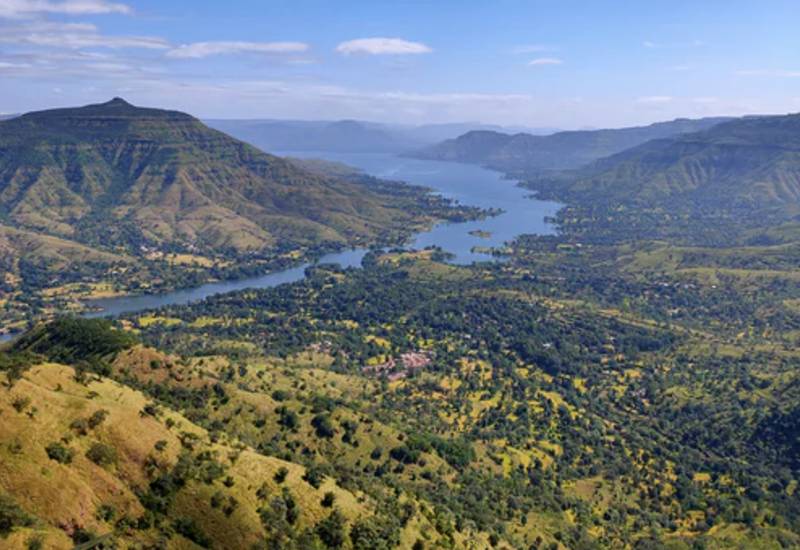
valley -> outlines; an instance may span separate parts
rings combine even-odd
[[[725,120],[703,130],[657,139],[570,170],[514,169],[505,174],[477,166],[380,154],[282,152],[269,160],[316,182],[331,176],[389,201],[395,237],[348,241],[315,261],[291,246],[269,274],[235,280],[184,279],[183,289],[168,293],[113,296],[130,289],[88,279],[66,290],[42,285],[33,296],[52,298],[26,320],[24,333],[0,347],[0,524],[2,540],[16,548],[114,544],[131,548],[425,549],[790,548],[800,546],[800,508],[797,504],[800,316],[796,222],[796,115]],[[107,250],[79,231],[57,238],[11,212],[13,243],[57,240],[80,267],[86,254],[139,256],[119,244]],[[226,267],[205,262],[206,251],[173,245],[147,254],[181,273],[238,273],[237,255],[225,256]],[[420,220],[403,227],[400,205],[420,202]],[[103,293],[89,312],[67,305],[77,294],[84,298]]]

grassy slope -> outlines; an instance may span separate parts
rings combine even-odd
[[[100,504],[112,504],[120,514],[135,518],[144,512],[134,492],[147,485],[146,460],[152,455],[165,466],[174,464],[181,449],[180,434],[190,432],[198,435],[201,442],[195,450],[211,450],[227,468],[227,473],[235,482],[229,490],[218,481],[211,485],[193,481],[179,493],[170,516],[194,518],[218,547],[247,547],[264,534],[256,510],[260,504],[254,493],[265,482],[273,494],[281,489],[272,478],[279,468],[285,467],[290,471],[284,484],[296,498],[302,511],[299,526],[310,526],[328,513],[319,503],[327,490],[335,492],[337,505],[350,520],[368,512],[368,503],[360,503],[356,496],[339,488],[330,479],[316,490],[301,479],[304,470],[301,466],[258,454],[234,442],[211,444],[205,432],[175,412],[166,411],[158,418],[140,414],[149,400],[140,393],[107,379],[100,379],[84,385],[75,382],[73,369],[63,365],[46,363],[32,367],[12,389],[0,391],[0,440],[4,441],[0,471],[0,487],[15,498],[20,506],[41,520],[33,530],[44,533],[54,547],[71,548],[59,530],[71,531],[80,526],[100,534],[114,530],[112,525],[95,517]],[[111,445],[117,450],[118,463],[103,469],[83,456],[90,444],[97,441]],[[86,436],[76,436],[69,426],[75,419],[87,417],[101,408],[110,412],[105,422]],[[76,451],[72,464],[60,464],[46,457],[45,445],[65,437],[69,438],[68,446]],[[229,517],[209,506],[210,497],[218,490],[236,498],[241,506]],[[10,405],[18,396],[27,396],[31,402],[23,412],[18,412]],[[123,540],[152,539],[157,534],[147,531],[118,537]],[[154,444],[160,440],[168,442],[164,452],[154,451]],[[176,423],[171,430],[164,424],[168,418]],[[31,417],[25,413],[35,410]]]

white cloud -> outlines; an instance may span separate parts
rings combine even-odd
[[[0,5],[0,17],[7,18],[18,18],[46,14],[82,15],[95,14],[128,14],[132,12],[131,8],[125,4],[110,2],[103,0],[66,0],[59,2],[55,2],[47,0],[1,0]]]
[[[522,45],[515,47],[512,51],[512,53],[517,54],[524,54],[537,53],[548,52],[556,49],[548,45],[536,44],[529,44],[527,45]]]
[[[158,37],[136,36],[110,36],[101,34],[94,25],[85,23],[63,23],[43,21],[36,21],[23,24],[16,24],[0,28],[0,43],[23,44],[58,48],[75,49],[96,47],[116,49],[121,48],[159,49],[165,49],[169,47],[168,42]]]
[[[26,63],[16,63],[10,62],[0,61],[0,70],[15,69],[23,69],[31,67],[31,65]]]
[[[182,45],[169,51],[166,55],[171,58],[196,59],[217,55],[245,53],[276,54],[302,53],[309,50],[308,44],[297,42],[253,42],[231,41],[218,41],[214,42],[200,42]]]
[[[336,48],[337,52],[347,55],[352,54],[387,55],[418,54],[429,53],[433,51],[430,47],[422,43],[409,41],[398,38],[390,38],[377,37],[371,38],[356,39],[340,43]]]
[[[698,40],[694,40],[686,42],[678,42],[664,43],[647,40],[642,43],[643,47],[650,49],[677,48],[683,48],[700,47],[705,46],[705,42]]]
[[[760,69],[754,70],[739,70],[734,73],[737,76],[760,76],[767,77],[790,78],[796,78],[800,77],[800,70],[782,70]]]
[[[670,96],[664,96],[648,96],[637,98],[636,102],[642,104],[662,104],[671,102],[674,98]]]
[[[564,61],[558,58],[546,57],[541,58],[537,58],[532,60],[527,64],[530,66],[538,66],[559,65]]]

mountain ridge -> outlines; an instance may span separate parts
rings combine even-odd
[[[671,121],[654,123],[646,126],[612,129],[564,131],[544,136],[538,136],[524,133],[510,134],[488,131],[469,132],[457,138],[440,143],[430,148],[414,152],[412,156],[419,158],[482,164],[492,168],[508,172],[520,172],[536,170],[553,170],[574,169],[598,159],[618,153],[652,139],[708,128],[731,119],[724,117],[690,119],[682,118]]]

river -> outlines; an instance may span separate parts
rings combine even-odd
[[[435,244],[453,255],[452,263],[463,264],[493,259],[490,255],[473,250],[474,247],[498,247],[522,234],[550,234],[555,230],[545,219],[555,214],[560,207],[558,203],[538,200],[530,196],[531,192],[517,186],[516,182],[505,179],[501,173],[473,165],[412,159],[386,154],[338,154],[323,152],[281,152],[280,155],[323,159],[340,162],[359,168],[376,177],[407,182],[426,186],[447,197],[469,206],[501,209],[504,213],[482,220],[459,223],[443,223],[417,235],[409,247],[419,249]],[[210,283],[198,287],[157,294],[127,296],[93,300],[86,303],[101,310],[86,314],[90,317],[120,315],[168,305],[191,303],[216,294],[251,288],[266,288],[301,280],[309,263],[289,269],[251,278]],[[320,259],[319,263],[337,263],[345,267],[358,267],[367,250],[355,249],[326,255]]]

